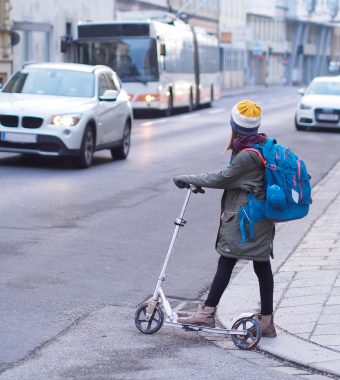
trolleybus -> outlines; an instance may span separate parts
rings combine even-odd
[[[106,22],[83,22],[78,25],[77,54],[77,62],[94,65],[101,64],[107,65],[116,71],[124,84],[134,109],[144,109],[161,110],[170,115],[176,107],[186,107],[190,110],[204,104],[210,104],[220,96],[219,69],[219,50],[217,37],[207,33],[203,30],[193,27],[173,17],[167,17],[158,19],[130,20],[122,20]]]

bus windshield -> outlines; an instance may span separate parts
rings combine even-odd
[[[141,38],[137,37],[120,38],[101,41],[83,41],[79,43],[79,60],[81,63],[95,65],[107,65],[117,72],[123,82],[144,82],[155,81],[159,80],[156,43],[154,39],[145,37]]]

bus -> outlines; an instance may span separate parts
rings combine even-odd
[[[219,59],[219,49],[217,37],[207,33],[203,30],[189,25],[174,17],[146,18],[142,20],[121,20],[106,22],[83,22],[78,24],[77,55],[77,62],[94,65],[103,64],[112,68],[120,77],[129,96],[133,109],[138,110],[147,109],[165,112],[169,117],[177,107],[185,107],[190,111],[204,104],[209,105],[220,96]]]

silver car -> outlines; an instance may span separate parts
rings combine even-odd
[[[109,149],[114,159],[125,159],[128,155],[130,148],[130,138],[132,122],[132,111],[128,97],[116,73],[108,67],[61,63],[41,63],[27,65],[15,73],[5,85],[0,93],[0,151],[35,154],[46,156],[66,156],[71,158],[77,167],[86,168],[91,165],[94,152],[103,149]]]

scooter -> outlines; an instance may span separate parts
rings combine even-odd
[[[173,250],[176,239],[180,228],[185,226],[187,222],[183,217],[192,193],[200,193],[204,194],[205,192],[202,188],[191,185],[188,189],[186,196],[180,215],[175,221],[175,230],[159,277],[152,298],[138,306],[135,313],[134,320],[136,326],[139,331],[145,334],[154,334],[164,325],[189,331],[195,331],[226,335],[231,337],[234,344],[240,349],[249,350],[255,348],[259,342],[262,336],[262,331],[259,322],[255,319],[255,315],[250,313],[241,314],[232,321],[232,327],[228,329],[215,327],[217,328],[188,324],[182,324],[177,322],[178,317],[177,313],[172,310],[171,306],[164,293],[161,286],[167,277],[166,273],[166,269]]]

